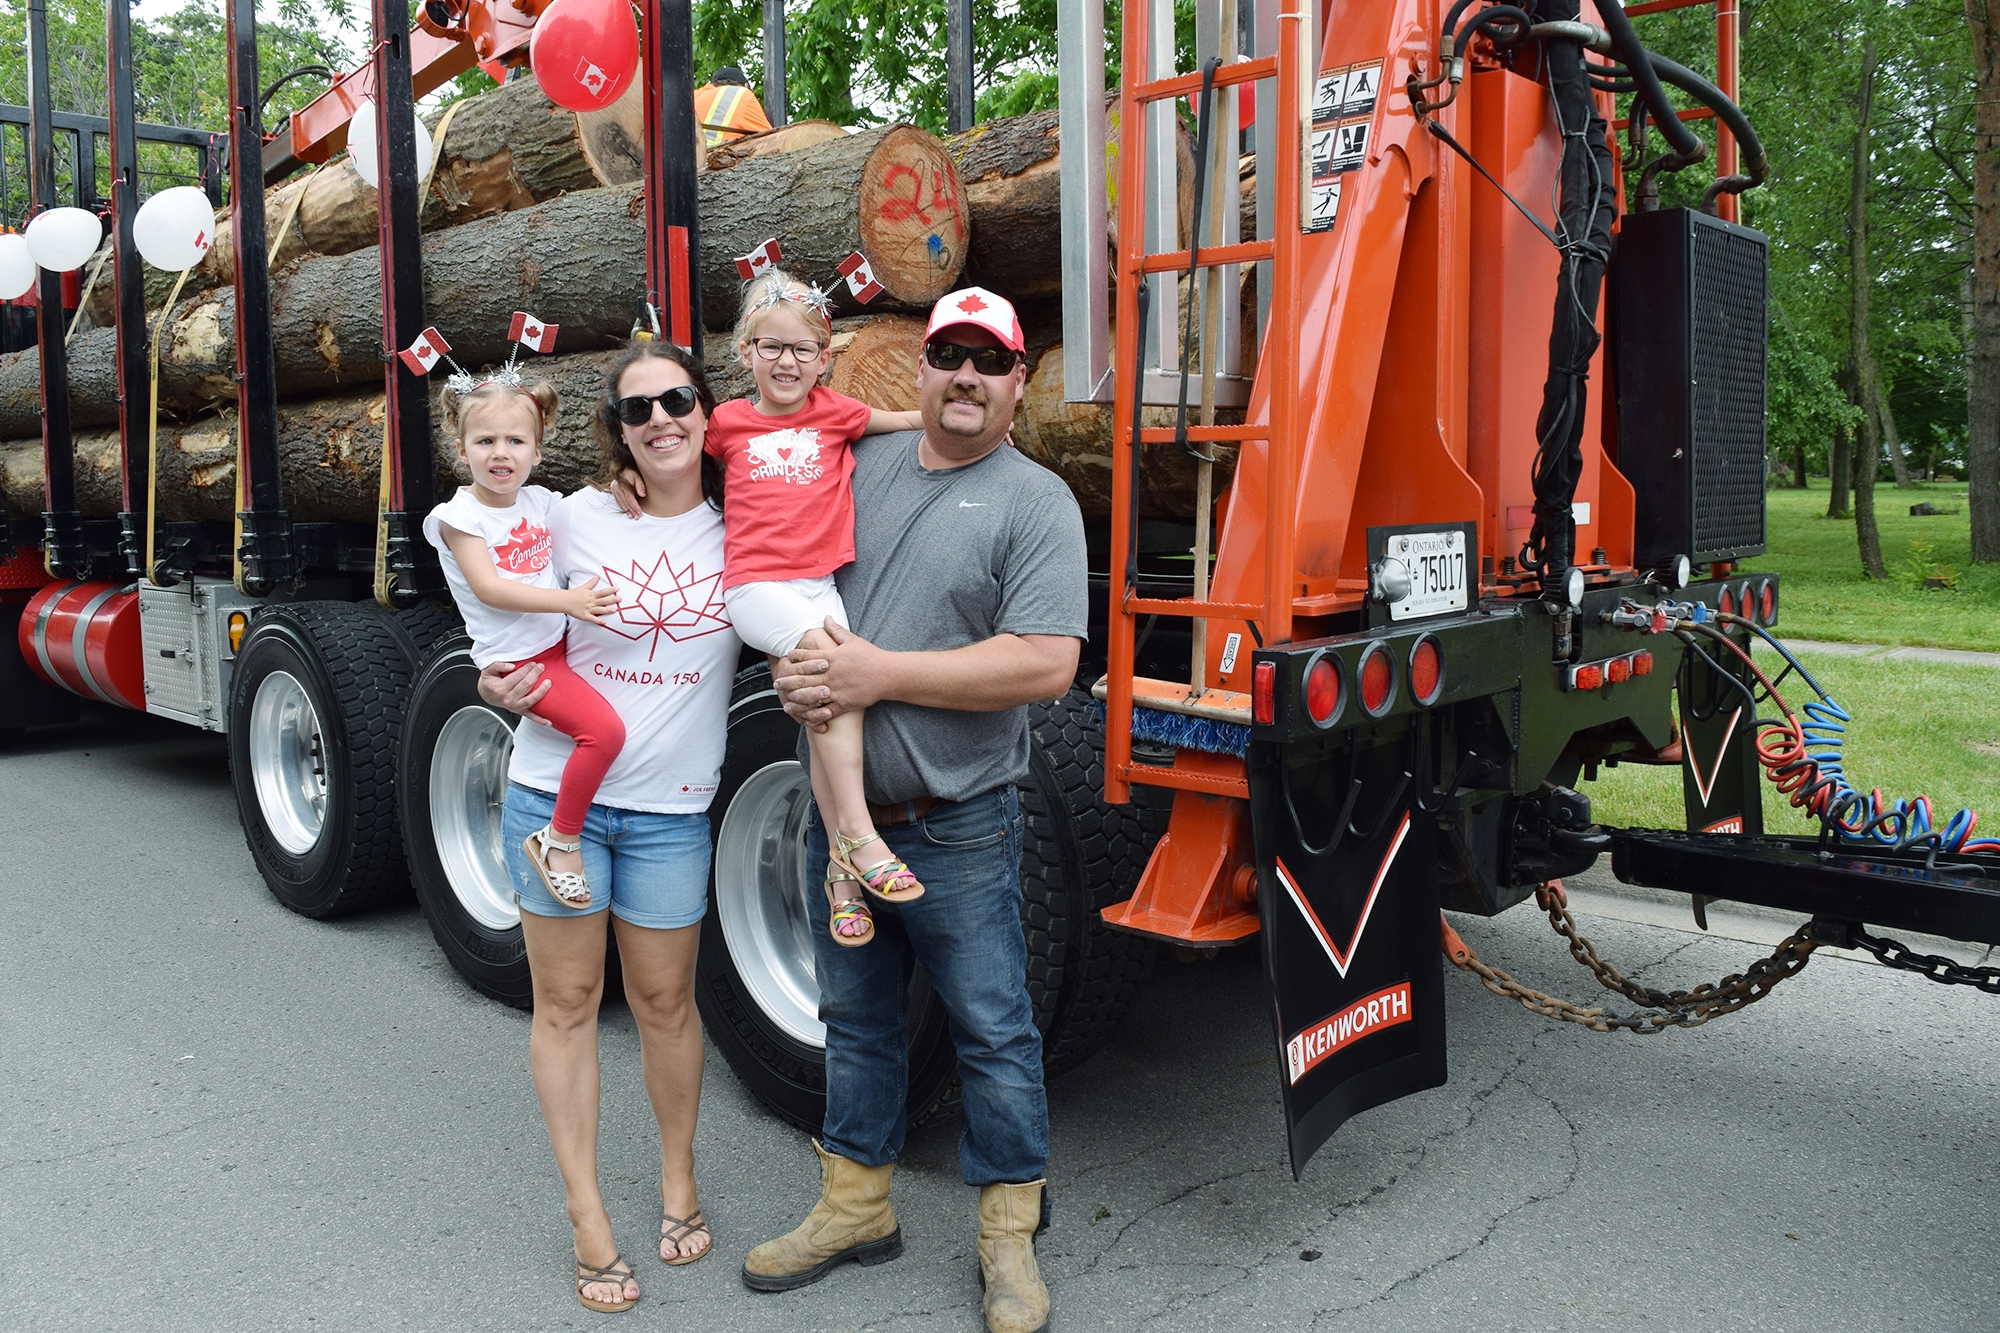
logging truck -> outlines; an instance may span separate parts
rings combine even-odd
[[[1920,803],[1859,796],[1840,774],[1837,708],[1777,642],[1778,580],[1738,566],[1764,550],[1766,237],[1737,221],[1738,196],[1765,178],[1764,154],[1734,97],[1737,26],[1721,4],[1714,79],[1647,51],[1618,1],[1353,0],[1287,9],[1271,0],[1198,0],[1194,70],[1180,70],[1167,0],[1123,7],[1120,84],[1105,95],[1103,5],[1061,0],[1058,109],[972,125],[970,21],[951,25],[951,135],[798,123],[705,153],[697,149],[687,0],[641,0],[639,75],[615,104],[571,114],[523,77],[431,117],[420,164],[413,102],[473,63],[521,66],[540,4],[376,1],[372,57],[271,134],[260,122],[254,0],[230,0],[229,193],[216,244],[155,313],[130,230],[139,192],[127,0],[110,3],[110,256],[89,329],[42,317],[35,346],[0,359],[0,479],[8,520],[0,593],[21,651],[0,658],[0,733],[72,719],[82,698],[224,732],[250,856],[285,907],[319,918],[414,894],[452,966],[484,994],[525,1006],[531,990],[498,821],[515,719],[480,700],[466,639],[417,524],[453,478],[430,392],[394,354],[449,308],[467,364],[499,359],[507,310],[560,323],[567,352],[542,367],[574,403],[596,395],[613,345],[635,326],[702,352],[724,397],[744,381],[721,337],[737,299],[733,257],[776,235],[802,271],[862,252],[886,295],[836,324],[834,385],[885,408],[910,408],[924,309],[966,280],[1012,295],[1028,325],[1032,368],[1012,443],[1071,484],[1090,531],[1093,628],[1075,689],[1034,711],[1023,879],[1030,986],[1051,1072],[1103,1045],[1157,949],[1263,951],[1295,1170],[1352,1113],[1444,1081],[1444,961],[1516,988],[1459,943],[1440,910],[1492,915],[1533,897],[1562,926],[1560,880],[1608,853],[1626,881],[1795,909],[1815,920],[1745,979],[1693,994],[1626,991],[1649,1012],[1623,1018],[1549,999],[1543,1013],[1638,1031],[1693,1024],[1757,998],[1827,940],[1895,953],[1867,924],[2000,942],[1993,845]],[[825,1085],[802,846],[808,788],[765,664],[746,656],[734,685],[697,992],[707,1030],[739,1076],[779,1116],[816,1129]],[[1687,799],[1685,830],[1605,829],[1582,788],[1618,763],[1677,765]],[[908,1018],[912,1117],[948,1102],[955,1066],[944,1010],[917,973]],[[30,5],[34,207],[54,197],[45,46]],[[577,413],[544,446],[547,484],[581,485],[591,462]],[[1712,159],[1714,182],[1694,208],[1656,208],[1657,178]],[[375,188],[337,154],[361,105],[373,104]],[[1805,811],[1795,837],[1764,829],[1760,785],[1772,779]],[[1716,125],[1712,146],[1689,130],[1667,87]],[[62,275],[42,273],[39,312],[64,310]]]

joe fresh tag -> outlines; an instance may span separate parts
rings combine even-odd
[[[1398,534],[1387,539],[1385,557],[1401,562],[1410,574],[1411,594],[1389,606],[1392,622],[1467,610],[1469,602],[1466,538],[1462,529],[1436,532]]]

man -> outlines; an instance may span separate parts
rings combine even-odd
[[[836,646],[793,653],[775,683],[789,713],[812,727],[847,709],[865,708],[865,781],[876,828],[927,887],[921,899],[894,907],[875,901],[876,938],[864,948],[842,948],[829,937],[825,898],[811,897],[827,1054],[827,1106],[821,1144],[823,1195],[799,1228],[749,1252],[743,1281],[757,1291],[789,1290],[818,1280],[844,1260],[874,1265],[900,1255],[903,1241],[887,1196],[906,1130],[905,950],[921,964],[950,1015],[964,1094],[961,1172],[979,1191],[979,1247],[985,1318],[992,1333],[1030,1333],[1046,1326],[1049,1305],[1032,1246],[1041,1215],[1048,1140],[1041,1044],[1027,990],[1019,872],[1023,827],[1015,785],[1029,769],[1028,703],[1061,696],[1072,682],[1087,624],[1085,544],[1080,512],[1066,485],[1006,443],[1025,380],[1024,340],[1011,304],[974,287],[947,295],[934,307],[918,372],[923,431],[878,435],[855,446],[856,560],[835,575],[852,627],[826,626]],[[808,824],[808,864],[827,864],[826,828],[816,818]]]
[[[694,90],[695,115],[704,148],[708,148],[772,128],[763,108],[748,88],[746,76],[736,66],[725,66],[717,68],[708,83]]]

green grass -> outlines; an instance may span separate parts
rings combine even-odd
[[[1881,658],[1846,658],[1801,651],[1800,660],[1854,719],[1848,726],[1845,770],[1850,782],[1864,791],[1878,786],[1889,799],[1929,794],[1941,823],[1962,806],[1982,812],[1981,833],[2000,832],[2000,666],[1972,666]],[[1630,827],[1685,828],[1681,769],[1622,766],[1599,769],[1599,781],[1584,786],[1599,822]],[[1763,805],[1767,833],[1807,836],[1817,827],[1765,782]],[[1810,693],[1795,677],[1779,687],[1796,712]],[[1756,654],[1767,673],[1776,656],[1766,650]],[[1788,625],[1782,614],[1779,628],[1802,635],[1807,632],[1795,622]]]
[[[1827,481],[1815,477],[1807,491],[1785,489],[1768,491],[1768,553],[1745,563],[1746,569],[1780,573],[1782,594],[1778,631],[1789,638],[2000,651],[2000,564],[1974,565],[1971,561],[1965,483],[1938,482],[1898,491],[1890,482],[1877,484],[1876,505],[1888,580],[1869,580],[1861,569],[1853,519],[1826,519]],[[1923,500],[1959,513],[1920,518],[1909,516],[1908,507]],[[1957,583],[1954,590],[1923,590],[1920,585],[1925,572],[1949,576]]]

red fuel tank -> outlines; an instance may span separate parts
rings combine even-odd
[[[18,632],[20,651],[32,669],[47,682],[84,697],[143,711],[145,704],[140,615],[137,591],[116,583],[64,581],[50,584],[31,599],[20,617]]]

